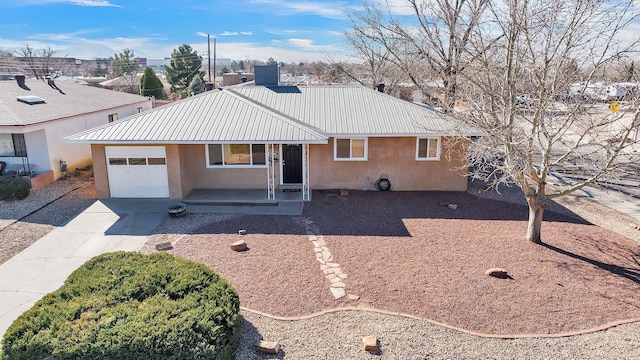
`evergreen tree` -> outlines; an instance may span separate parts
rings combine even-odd
[[[173,92],[184,92],[193,79],[195,77],[199,77],[202,82],[204,82],[203,78],[205,74],[205,71],[201,70],[202,64],[202,57],[187,44],[183,44],[173,51],[170,65],[164,65],[165,74]]]
[[[147,67],[141,79],[141,90],[143,96],[153,96],[158,99],[164,98],[163,85],[160,79],[156,75],[152,68]]]
[[[111,64],[112,68],[112,74],[114,78],[124,75],[135,75],[137,71],[137,67],[138,59],[134,54],[133,50],[128,49],[124,49],[122,52],[114,54],[110,59]]]
[[[189,85],[187,89],[187,95],[196,95],[201,93],[204,92],[205,88],[204,89],[204,84],[201,78],[196,76],[192,80]]]

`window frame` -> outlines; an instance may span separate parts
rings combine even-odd
[[[416,152],[415,161],[439,161],[441,154],[441,137],[437,136],[426,136],[422,137],[416,137]],[[429,157],[429,144],[431,140],[435,140],[437,145],[436,150],[436,157]],[[420,153],[420,140],[427,140],[426,147],[426,156],[421,158]]]
[[[261,143],[206,143],[205,146],[206,168],[267,168],[268,164],[267,153],[267,144]],[[225,145],[249,145],[249,152],[248,156],[252,164],[225,164]],[[214,145],[220,146],[221,157],[222,163],[214,165],[210,163],[210,146]],[[264,163],[254,164],[254,151],[253,147],[256,145],[260,145],[264,146]]]
[[[108,122],[110,123],[114,122],[118,120],[118,113],[114,113],[112,114],[108,114]]]
[[[25,138],[24,134],[20,133],[5,133],[1,135],[7,135],[7,143],[11,144],[12,153],[0,154],[0,157],[27,157],[28,155]]]
[[[368,161],[368,137],[335,137],[334,140],[334,161]],[[348,158],[342,157],[338,157],[338,140],[349,140],[349,151],[350,155]],[[364,140],[364,157],[353,157],[353,140]]]

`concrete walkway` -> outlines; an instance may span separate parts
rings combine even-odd
[[[70,274],[89,259],[103,253],[117,251],[135,251],[143,244],[156,226],[167,217],[167,207],[176,201],[161,199],[138,200],[128,199],[113,199],[97,201],[67,224],[57,228],[5,263],[0,265],[0,339],[15,319],[31,307],[46,294],[59,288]]]

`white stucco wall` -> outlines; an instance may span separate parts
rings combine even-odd
[[[144,102],[81,115],[23,127],[16,127],[0,126],[0,133],[24,133],[29,162],[37,165],[38,172],[53,170],[56,179],[62,175],[60,168],[60,160],[66,161],[69,171],[91,164],[91,149],[89,144],[72,144],[64,142],[64,137],[108,123],[108,115],[118,113],[118,119],[122,119],[138,112],[137,108],[142,107],[144,112],[152,108],[152,104],[150,100]],[[0,161],[22,164],[22,158],[0,157]]]

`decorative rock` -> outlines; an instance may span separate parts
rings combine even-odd
[[[448,208],[456,210],[454,209],[457,209],[458,205],[456,204],[448,204]]]
[[[344,288],[330,287],[330,290],[332,294],[336,300],[341,298],[345,296],[346,294]]]
[[[330,274],[326,276],[333,276],[332,278],[328,278],[332,284],[335,283],[341,282],[342,279],[337,277],[335,274]]]
[[[344,288],[346,286],[343,282],[339,281],[337,282],[332,282],[330,285],[331,288]]]
[[[365,351],[379,351],[378,340],[376,336],[372,335],[363,338],[364,348]]]
[[[280,344],[277,342],[260,341],[259,343],[254,345],[254,348],[256,351],[268,354],[277,354],[280,348]]]
[[[360,296],[352,294],[349,294],[348,297],[351,300],[356,300],[356,301],[360,299]]]
[[[328,266],[333,268],[337,268],[341,266],[340,265],[336,263],[328,263]]]
[[[247,243],[244,241],[242,239],[231,244],[231,250],[238,251],[236,252],[245,251],[249,248],[247,248]]]
[[[326,246],[326,243],[322,238],[318,238],[317,243],[318,241],[319,246]]]
[[[329,251],[322,251],[322,255],[323,259],[328,260],[330,260],[332,256],[331,252]]]
[[[241,235],[245,235],[247,234],[247,230],[243,229],[242,229],[238,231],[238,234]]]
[[[173,247],[171,242],[167,241],[168,242],[163,242],[156,244],[156,250],[161,251],[171,250]]]
[[[511,277],[505,269],[501,268],[491,268],[485,271],[485,275],[486,275],[502,279],[512,278]]]
[[[326,277],[325,278],[333,282],[333,280],[338,279],[339,282],[341,280],[334,274],[328,274],[324,276]]]
[[[347,274],[341,273],[337,274],[338,277],[342,279],[346,279],[348,277]]]

